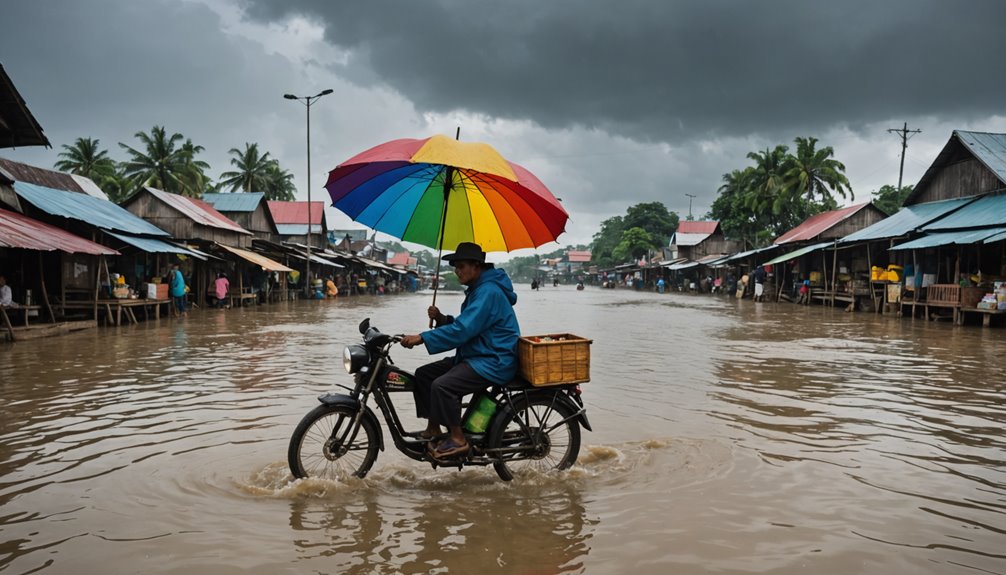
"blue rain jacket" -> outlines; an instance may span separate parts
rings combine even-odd
[[[170,296],[175,297],[180,297],[185,296],[185,283],[183,273],[179,270],[172,270],[169,284]]]
[[[520,329],[512,306],[518,301],[511,280],[502,269],[490,268],[483,271],[476,283],[468,288],[458,317],[448,316],[446,323],[421,334],[427,351],[431,354],[441,353],[456,348],[455,363],[463,362],[471,366],[479,375],[496,384],[504,384],[515,378],[518,367],[516,350]]]

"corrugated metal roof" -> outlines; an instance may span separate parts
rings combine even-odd
[[[52,251],[57,250],[69,253],[83,253],[95,255],[120,255],[117,251],[83,238],[51,225],[30,218],[18,213],[0,209],[0,246],[11,248],[18,248],[39,251]]]
[[[71,174],[69,175],[81,189],[85,193],[93,197],[103,200],[108,200],[108,197],[102,189],[91,179],[81,175]]]
[[[785,262],[835,244],[832,240],[827,242],[823,242],[801,248],[777,257],[766,262],[762,265],[770,265]]]
[[[0,169],[10,174],[12,180],[24,182],[59,190],[83,193],[84,192],[70,174],[55,171],[37,167],[0,157]]]
[[[889,248],[891,251],[914,249],[922,249],[950,245],[967,245],[985,241],[998,241],[991,239],[1006,232],[1006,226],[996,228],[987,228],[979,230],[972,230],[930,233],[911,241]]]
[[[268,201],[268,207],[276,224],[301,224],[306,226],[308,223],[308,202],[296,202],[272,201]],[[311,201],[311,224],[319,225],[323,223],[323,219],[325,206],[323,202]]]
[[[694,246],[699,244],[713,234],[709,233],[683,233],[679,231],[672,236],[670,245],[683,246]]]
[[[961,160],[960,150],[964,149],[996,175],[1001,182],[1006,186],[1006,134],[963,131],[955,130],[944,147],[916,185],[905,201],[905,205],[911,205],[915,198],[919,197],[936,175],[948,165]],[[990,190],[973,190],[969,193],[976,194]]]
[[[683,221],[680,221],[676,232],[695,234],[704,234],[709,235],[715,233],[719,225],[719,221],[696,221],[687,220]]]
[[[752,255],[766,251],[778,249],[781,246],[773,245],[737,253],[724,258],[720,263],[724,263],[741,259],[743,259]]]
[[[142,235],[168,236],[169,234],[126,210],[111,202],[80,193],[58,190],[19,181],[14,184],[15,192],[23,199],[48,214],[84,222],[99,228],[113,230]]]
[[[202,199],[206,202],[210,204],[219,212],[254,212],[265,197],[265,193],[255,192],[235,192],[233,193],[204,193]]]
[[[790,230],[775,240],[775,244],[779,245],[801,241],[810,241],[818,239],[821,234],[868,206],[870,202],[866,202],[840,209],[826,212],[812,216],[796,227]]]
[[[578,263],[583,263],[590,262],[592,255],[590,251],[579,251],[571,250],[567,252],[567,257],[569,262]]]
[[[228,246],[221,244],[217,244],[222,248],[236,255],[269,271],[290,272],[294,270],[260,254],[239,248]]]
[[[247,231],[215,209],[208,203],[200,200],[194,199],[152,188],[144,188],[155,197],[197,223],[207,226],[224,229],[250,235],[252,233]]]
[[[699,262],[692,261],[683,263],[673,264],[669,266],[665,266],[672,271],[677,271],[681,270],[688,269],[699,266]]]
[[[0,123],[0,147],[19,147],[39,145],[51,147],[40,125],[29,110],[25,102],[1,64],[0,65],[0,118],[4,119]]]
[[[998,234],[987,238],[982,242],[987,244],[1006,240],[1006,232]]]
[[[105,232],[110,236],[114,237],[147,253],[174,253],[196,256],[198,255],[185,248],[158,239],[142,238],[111,232]]]
[[[839,239],[839,243],[844,243],[895,238],[903,236],[918,230],[923,226],[932,221],[964,206],[977,198],[971,197],[923,203],[904,207],[893,215],[872,225]]]
[[[923,231],[948,230],[1006,225],[1006,195],[988,195],[977,199],[958,210],[921,228]]]
[[[276,224],[277,233],[280,235],[288,235],[292,236],[305,235],[308,233],[308,225],[304,224]],[[319,234],[323,231],[321,225],[314,225],[312,228],[312,234]]]

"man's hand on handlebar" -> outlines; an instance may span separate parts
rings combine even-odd
[[[420,344],[424,343],[422,336],[418,334],[414,335],[406,335],[401,338],[400,343],[403,347],[410,349]]]

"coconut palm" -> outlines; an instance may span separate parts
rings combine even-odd
[[[294,184],[294,175],[290,172],[282,168],[276,160],[272,160],[267,170],[269,179],[266,191],[266,199],[270,200],[287,201],[291,201],[295,199],[296,187]]]
[[[142,152],[123,143],[118,144],[131,156],[123,165],[123,171],[134,188],[148,186],[175,193],[183,193],[188,189],[185,180],[187,174],[191,174],[191,155],[178,144],[184,139],[180,133],[174,133],[169,137],[162,126],[154,126],[148,134],[141,131],[134,135],[141,141],[145,150]]]
[[[210,165],[204,161],[196,159],[196,155],[204,151],[204,146],[194,145],[191,139],[186,139],[185,143],[181,145],[181,150],[185,158],[185,168],[181,179],[183,183],[183,187],[182,194],[190,197],[201,198],[202,194],[212,189],[212,183],[206,175],[206,171],[210,170]]]
[[[77,138],[72,145],[62,145],[63,151],[58,154],[59,159],[55,164],[56,169],[65,172],[86,177],[98,182],[101,178],[110,176],[115,173],[116,167],[115,162],[108,156],[107,151],[99,148],[100,140],[89,138]]]
[[[229,152],[232,156],[230,162],[237,170],[224,172],[220,176],[220,185],[225,188],[229,187],[232,192],[240,190],[244,192],[267,191],[270,180],[270,166],[273,161],[269,156],[268,152],[260,154],[257,143],[246,143],[243,151],[233,147]]]
[[[749,208],[757,212],[768,211],[777,214],[781,212],[787,198],[783,193],[786,188],[784,176],[788,166],[788,146],[778,145],[773,149],[766,148],[763,152],[750,152],[746,156],[755,162],[749,174],[746,203]]]
[[[852,192],[850,183],[844,173],[845,169],[844,164],[832,158],[834,152],[831,146],[816,149],[817,138],[807,138],[797,137],[796,141],[796,153],[790,156],[786,170],[783,176],[788,193],[792,198],[803,197],[811,201],[819,201],[823,206],[833,208],[838,206],[832,192],[846,198],[847,192],[850,198],[854,197]]]

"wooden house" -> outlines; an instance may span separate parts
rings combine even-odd
[[[210,204],[219,212],[244,229],[251,232],[255,238],[274,242],[278,241],[278,231],[267,204],[264,193],[246,192],[236,192],[234,193],[209,193],[203,194],[202,200]]]

